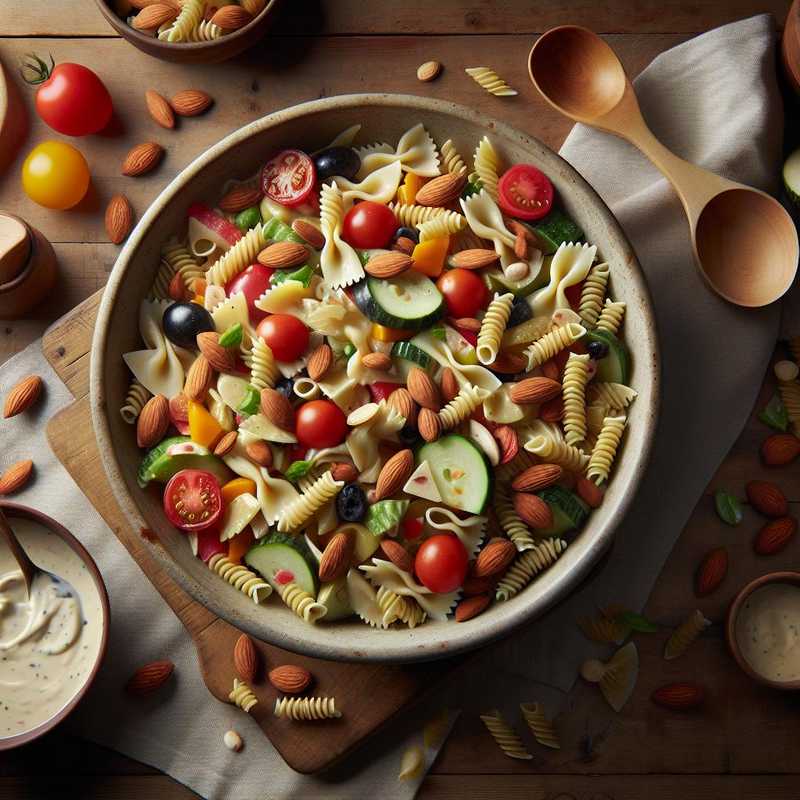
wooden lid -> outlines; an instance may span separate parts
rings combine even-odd
[[[21,272],[29,257],[31,246],[28,228],[19,218],[0,211],[0,285],[11,281]]]

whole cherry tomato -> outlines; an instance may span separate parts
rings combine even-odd
[[[280,152],[266,163],[262,170],[261,179],[263,193],[280,204],[291,207],[300,205],[310,200],[316,184],[316,173],[314,165],[308,155],[298,150],[289,149]]]
[[[225,287],[226,293],[229,298],[236,292],[243,292],[247,302],[249,317],[251,324],[256,325],[267,316],[267,313],[255,307],[255,301],[271,287],[270,279],[275,270],[258,263],[254,263],[229,281]]]
[[[294,316],[285,314],[271,314],[263,319],[257,326],[257,335],[263,339],[272,350],[276,360],[284,362],[293,362],[306,352],[309,341],[309,330],[305,324]]]
[[[22,168],[22,182],[25,193],[35,202],[47,208],[62,210],[73,207],[83,199],[89,187],[90,177],[88,166],[84,156],[74,147],[68,143],[56,141],[46,141],[36,146],[27,157]]]
[[[346,437],[348,428],[345,415],[333,401],[320,399],[304,403],[297,411],[295,432],[299,443],[309,448],[320,448],[333,447],[342,443]]]
[[[445,593],[453,591],[462,585],[468,568],[468,557],[467,552],[460,540],[453,534],[436,534],[424,541],[417,552],[414,567],[417,576],[424,586],[436,593]]]
[[[498,204],[505,213],[513,217],[528,220],[536,220],[545,216],[552,207],[554,192],[553,186],[548,177],[535,167],[527,164],[516,164],[504,173],[498,184]]]
[[[387,206],[371,201],[362,201],[353,206],[344,217],[342,232],[343,239],[354,247],[362,249],[373,249],[387,247],[397,228],[397,222],[393,212]]]
[[[165,512],[169,520],[175,527],[188,532],[200,531],[214,526],[222,515],[223,504],[220,486],[215,476],[205,470],[185,469],[176,473],[169,481],[164,489],[163,504]]]
[[[463,317],[474,317],[479,310],[485,306],[486,302],[487,289],[482,280],[472,271],[460,268],[445,271],[437,281],[437,287],[444,297],[449,316],[458,318]]]
[[[82,136],[99,132],[105,128],[111,119],[113,108],[111,97],[103,82],[92,70],[79,64],[67,63],[56,65],[51,56],[49,67],[42,59],[32,54],[22,66],[23,76],[27,82],[39,87],[36,94],[36,108],[39,115],[46,124],[60,133],[71,136]]]

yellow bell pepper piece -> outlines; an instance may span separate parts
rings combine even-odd
[[[400,203],[411,205],[415,202],[417,192],[425,184],[426,180],[424,177],[408,172],[405,176],[404,182],[398,189],[397,194],[397,198]]]
[[[240,564],[245,554],[252,546],[255,540],[251,528],[248,526],[229,541],[228,559],[234,563]]]
[[[449,247],[449,237],[444,237],[429,240],[417,244],[412,252],[413,268],[431,277],[438,277],[443,270]]]
[[[216,420],[204,406],[189,400],[188,407],[188,416],[190,435],[193,442],[212,449],[225,432]]]
[[[221,488],[221,492],[223,500],[226,505],[238,496],[247,493],[251,494],[255,496],[257,488],[255,482],[249,478],[237,477],[224,484]]]
[[[417,332],[387,327],[376,323],[374,323],[372,327],[371,335],[373,339],[383,342],[393,342],[412,338]]]
[[[205,302],[204,297],[203,295],[195,295],[191,302],[195,303],[201,306],[202,307],[204,307]]]

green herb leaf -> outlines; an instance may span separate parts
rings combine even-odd
[[[260,405],[260,393],[258,389],[250,383],[245,389],[245,394],[237,410],[240,413],[246,415],[251,415],[258,412]]]
[[[743,520],[742,511],[740,503],[738,499],[724,490],[720,489],[715,492],[715,502],[717,513],[722,520],[729,525],[734,526],[738,525]]]
[[[779,395],[776,394],[758,414],[758,419],[768,426],[776,430],[783,432],[787,432],[789,422],[788,415]]]
[[[436,323],[430,330],[430,331],[434,338],[442,341],[446,341],[446,330],[444,324],[440,323]]]
[[[226,348],[230,348],[237,347],[241,344],[243,336],[243,328],[241,324],[237,322],[232,325],[220,335],[219,344]]]
[[[306,475],[313,466],[313,461],[300,460],[298,461],[294,461],[287,469],[284,474],[285,478],[290,481],[295,482]]]
[[[645,633],[653,633],[658,631],[658,627],[644,616],[631,611],[622,611],[616,616],[615,621],[619,624],[623,625],[635,631]]]

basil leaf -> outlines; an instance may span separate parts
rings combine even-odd
[[[729,525],[734,526],[738,525],[742,520],[742,510],[739,500],[725,490],[720,489],[715,492],[714,498],[717,512],[720,518]]]
[[[626,626],[632,630],[644,633],[653,633],[658,631],[658,627],[648,619],[641,615],[631,611],[623,611],[616,616],[615,621],[620,624]]]
[[[780,397],[776,394],[758,414],[758,419],[769,427],[782,432],[787,432],[789,422],[788,415]]]
[[[249,383],[245,389],[245,393],[237,409],[238,412],[245,415],[251,415],[258,412],[260,404],[260,391],[254,386]]]
[[[298,461],[294,461],[287,469],[284,474],[285,478],[290,481],[295,482],[306,475],[314,463],[310,461],[300,460]]]

